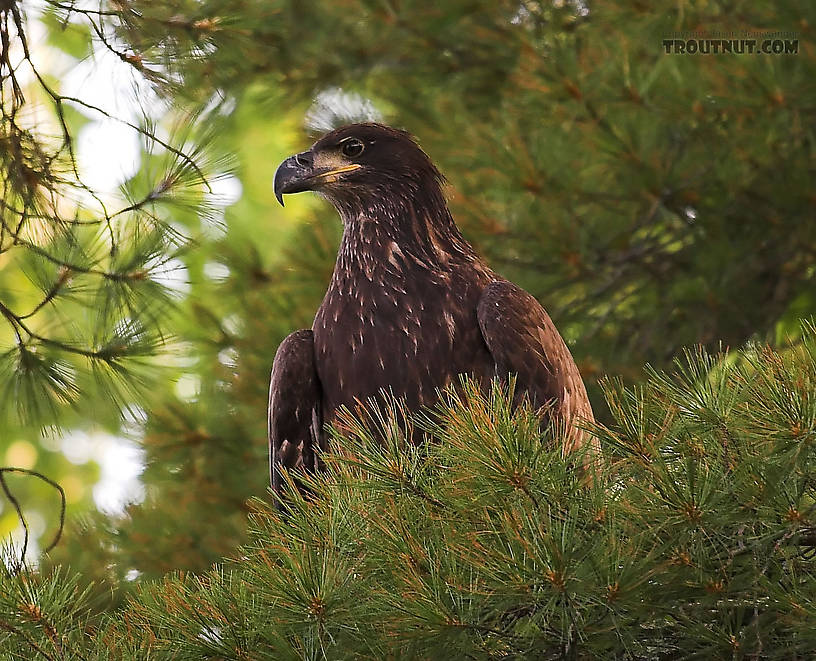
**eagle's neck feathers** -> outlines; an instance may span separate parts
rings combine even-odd
[[[333,284],[353,287],[353,283],[362,279],[372,282],[376,280],[386,285],[409,276],[434,278],[458,265],[480,262],[471,245],[462,236],[449,211],[440,186],[436,181],[417,186],[414,182],[407,180],[372,194],[332,201],[343,219],[344,229],[333,278]]]

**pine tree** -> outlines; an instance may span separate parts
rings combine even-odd
[[[98,655],[110,642],[111,658],[180,654],[237,657],[239,648],[272,658],[305,657],[366,635],[372,657],[384,650],[408,655],[454,645],[478,655],[604,653],[618,644],[632,656],[706,649],[721,655],[729,626],[742,651],[757,643],[770,656],[779,640],[806,655],[811,610],[806,562],[794,552],[811,513],[786,490],[784,462],[765,488],[796,501],[790,517],[764,499],[757,529],[726,526],[704,534],[667,507],[688,489],[710,498],[726,468],[705,466],[692,487],[675,484],[679,460],[704,448],[713,453],[713,419],[680,417],[690,436],[681,436],[668,412],[707,402],[721,416],[734,413],[695,388],[608,390],[608,401],[595,390],[595,408],[612,431],[604,443],[616,460],[633,501],[610,500],[604,488],[590,495],[555,457],[537,457],[550,473],[532,486],[567,503],[574,530],[554,511],[551,522],[587,548],[587,558],[606,563],[608,583],[575,564],[582,599],[569,608],[538,584],[520,581],[561,548],[536,548],[529,566],[495,566],[530,543],[497,536],[489,572],[446,585],[476,561],[465,552],[470,510],[465,487],[459,494],[418,455],[411,459],[466,517],[438,530],[421,502],[397,499],[390,514],[379,500],[348,503],[389,523],[404,515],[407,534],[439,534],[432,549],[402,549],[404,559],[445,550],[433,576],[400,574],[396,556],[384,564],[393,575],[370,574],[371,583],[340,585],[338,601],[349,614],[328,620],[302,618],[303,594],[290,592],[309,567],[290,566],[283,578],[271,579],[256,562],[252,574],[230,571],[140,586],[174,569],[201,572],[245,542],[249,559],[293,532],[250,497],[265,494],[265,381],[276,345],[293,328],[308,326],[331,270],[340,227],[330,211],[302,199],[275,211],[270,178],[279,160],[309,143],[299,124],[316,93],[339,87],[370,101],[386,121],[412,130],[451,181],[452,209],[467,235],[499,270],[537,295],[565,333],[590,386],[604,373],[637,382],[645,360],[661,368],[686,344],[740,346],[748,339],[797,342],[799,318],[814,314],[812,213],[814,61],[808,40],[814,19],[810,2],[751,8],[725,1],[679,6],[660,15],[625,2],[586,7],[582,3],[392,2],[117,2],[100,7],[48,2],[50,33],[66,49],[108,45],[165,100],[208,109],[174,145],[183,145],[205,128],[215,136],[190,162],[161,145],[130,183],[123,209],[146,198],[150,202],[114,218],[112,236],[97,206],[86,198],[77,217],[73,205],[52,225],[73,228],[62,244],[35,243],[60,263],[14,245],[15,261],[34,264],[25,273],[0,261],[0,301],[19,317],[36,308],[43,321],[30,329],[64,348],[21,333],[23,344],[38,346],[31,379],[18,362],[7,363],[3,383],[26,383],[28,424],[5,427],[7,446],[24,436],[33,447],[43,424],[119,426],[119,404],[137,402],[146,413],[146,501],[121,518],[74,521],[38,573],[8,581],[38,583],[52,564],[68,563],[81,571],[76,590],[98,581],[84,602],[57,576],[35,604],[50,620],[27,617],[27,601],[8,601],[7,620],[57,658],[43,621],[66,633],[133,587],[144,590],[120,626],[92,618]],[[662,37],[702,26],[711,29],[790,29],[799,32],[799,55],[707,58],[664,54]],[[225,171],[211,154],[236,151],[243,198],[226,213],[225,231],[212,232],[200,175]],[[501,406],[499,393],[493,402],[450,403],[452,411],[482,410],[520,433],[516,443],[526,448],[533,433]],[[169,258],[177,258],[190,273],[190,294],[176,301],[154,275]],[[121,309],[133,312],[145,329],[123,327],[123,355],[78,355],[65,347],[94,351],[116,336]],[[782,433],[764,428],[758,408],[734,443],[759,444]],[[648,443],[665,433],[675,440],[661,476],[649,460]],[[720,555],[742,547],[729,566],[759,595],[752,601],[725,579]],[[488,523],[504,526],[542,524],[521,511],[498,509]],[[454,466],[473,468],[452,437],[433,449]],[[338,535],[354,535],[387,554],[387,534],[339,527]],[[776,465],[749,453],[745,481],[733,483],[750,503],[750,473]],[[112,274],[74,272],[47,301],[69,259]],[[303,506],[301,527],[326,531],[325,511]],[[37,468],[58,479],[65,463],[56,453],[42,453]],[[21,502],[53,502],[54,494],[20,486]],[[285,544],[275,562],[318,562]],[[8,35],[25,5],[12,3],[2,12]],[[790,410],[790,428],[811,429],[806,409]],[[6,316],[5,345],[19,355],[13,319]],[[83,122],[66,100],[62,109],[70,132]],[[778,541],[792,559],[764,566]],[[13,631],[6,639],[28,659],[32,649]],[[720,375],[734,357],[694,368]],[[185,172],[176,189],[161,188],[175,167]],[[375,457],[362,447],[363,467],[376,476]],[[408,618],[398,614],[403,594],[414,594]],[[329,569],[341,577],[349,557],[340,554]],[[621,594],[613,625],[600,617]],[[185,599],[202,607],[194,612],[167,607]],[[246,516],[254,508],[261,511],[247,539]],[[483,499],[508,495],[495,480]],[[43,172],[30,146],[25,167]],[[8,173],[25,172],[7,152]],[[387,497],[385,477],[369,487]],[[198,239],[192,246],[178,239],[179,230]],[[180,395],[173,378],[195,387]],[[66,391],[82,412],[65,409]],[[743,625],[757,610],[756,633]],[[640,529],[665,531],[661,540],[650,537]],[[627,544],[603,546],[620,533]],[[376,603],[358,597],[374,588]],[[4,292],[24,288],[17,301]],[[594,520],[604,510],[619,518]],[[56,100],[40,89],[45,106]]]
[[[604,390],[615,422],[594,428],[604,450],[590,477],[560,452],[559,430],[541,430],[538,416],[524,406],[513,409],[512,391],[497,385],[488,396],[466,383],[463,394],[452,391],[434,411],[411,417],[398,403],[345,419],[347,435],[335,438],[326,473],[307,478],[312,495],[305,499],[291,487],[285,512],[255,500],[250,540],[230,561],[202,575],[179,574],[142,587],[123,610],[83,633],[85,607],[75,582],[61,574],[8,576],[0,603],[0,627],[6,648],[24,656],[38,649],[97,658],[215,659],[462,658],[734,658],[779,659],[809,658],[816,649],[816,490],[813,483],[816,438],[816,329],[809,327],[797,349],[782,353],[759,345],[725,356],[689,351],[670,373],[650,369],[645,384],[628,389],[610,380]],[[428,443],[411,445],[412,427],[428,433]]]
[[[177,297],[165,281],[189,239],[177,232],[184,215],[206,215],[205,193],[220,165],[190,140],[189,117],[179,131],[173,130],[171,116],[160,130],[147,119],[136,121],[114,115],[110,109],[65,93],[53,53],[62,52],[65,59],[89,57],[93,35],[104,41],[105,35],[89,14],[74,22],[70,6],[51,1],[40,8],[10,1],[0,7],[0,149],[0,377],[0,463],[9,467],[0,474],[5,501],[0,506],[0,538],[15,532],[20,548],[14,550],[33,559],[61,529],[60,502],[73,514],[92,508],[91,488],[96,472],[92,463],[76,468],[59,452],[62,434],[95,426],[114,432],[145,400],[145,394],[166,376],[159,367],[174,350],[172,321]],[[116,193],[96,190],[86,183],[77,154],[77,136],[90,119],[117,121],[138,136],[143,149],[141,170]],[[48,36],[48,43],[36,41],[37,27]],[[63,485],[58,495],[48,483],[49,479]],[[48,479],[33,479],[30,472]]]

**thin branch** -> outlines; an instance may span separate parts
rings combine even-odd
[[[28,313],[19,317],[19,319],[27,319],[35,314],[53,300],[57,295],[71,275],[72,271],[69,267],[63,266],[61,269],[58,279],[52,286],[41,301]]]
[[[0,620],[0,628],[21,638],[36,652],[50,661],[55,661],[54,657],[48,653],[27,634],[7,622]]]
[[[57,546],[64,530],[66,507],[66,496],[62,487],[56,482],[38,471],[17,467],[0,467],[0,486],[8,500],[12,503],[18,518],[24,530],[24,540],[20,555],[19,569],[12,573],[18,573],[25,565],[25,557],[28,549],[29,537],[29,528],[20,504],[8,486],[4,474],[11,472],[33,476],[45,482],[57,490],[60,496],[60,504],[59,527],[51,543],[42,552],[47,553]]]
[[[71,96],[59,95],[47,88],[46,92],[56,100],[71,102],[98,113],[106,117],[131,128],[180,158],[196,172],[202,184],[206,186],[208,192],[213,193],[212,189],[206,176],[200,168],[191,157],[182,151],[174,147],[156,135],[137,125],[127,120],[112,115],[103,109]]]

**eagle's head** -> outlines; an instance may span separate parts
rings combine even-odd
[[[334,204],[343,215],[377,206],[381,207],[396,203],[407,204],[444,204],[441,188],[444,178],[409,133],[375,123],[360,123],[338,128],[323,136],[308,150],[287,158],[277,169],[274,180],[275,195],[281,204],[283,194],[310,191],[318,192]]]

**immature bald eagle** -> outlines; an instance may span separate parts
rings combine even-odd
[[[462,236],[447,207],[442,188],[444,178],[409,134],[377,123],[349,125],[326,134],[308,150],[284,160],[274,176],[275,193],[282,205],[282,194],[314,190],[329,200],[341,215],[344,231],[333,274],[311,330],[295,331],[280,344],[272,369],[269,406],[270,473],[274,490],[279,494],[282,482],[280,467],[316,470],[315,448],[325,449],[324,424],[333,422],[338,407],[352,406],[386,389],[405,399],[410,411],[435,402],[437,390],[455,381],[460,374],[469,374],[488,385],[492,378],[517,374],[516,389],[526,393],[535,405],[547,405],[571,430],[564,449],[570,452],[591,440],[575,426],[579,420],[592,421],[592,412],[581,377],[569,351],[545,310],[530,294],[491,271]]]

